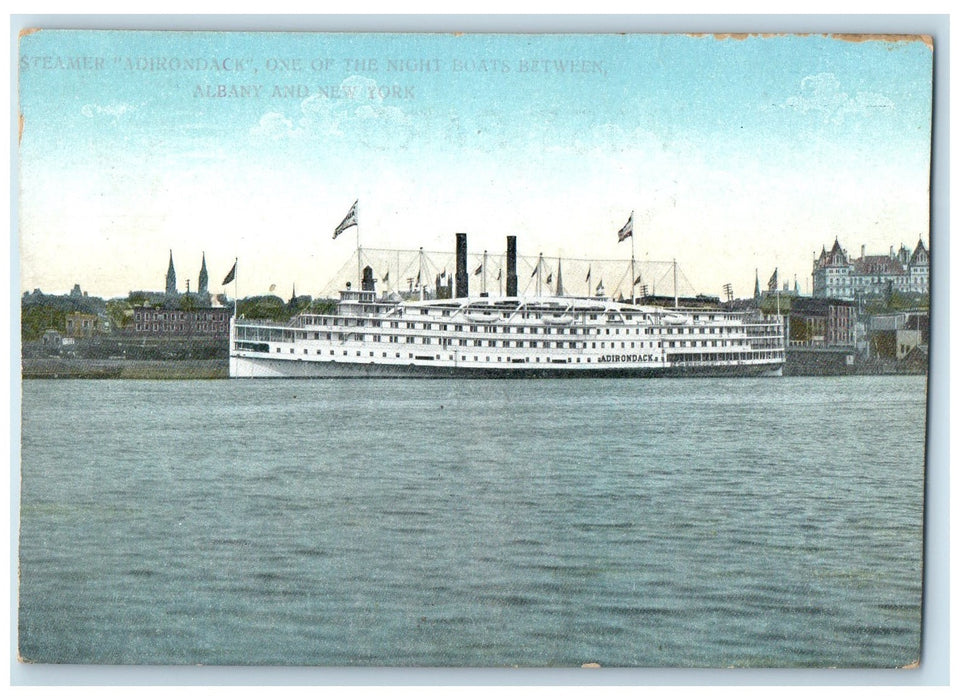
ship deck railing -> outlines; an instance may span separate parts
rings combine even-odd
[[[235,326],[246,326],[269,327],[283,328],[300,327],[298,326],[292,326],[294,319],[286,322],[269,320],[270,319],[249,319],[241,317],[235,321]]]

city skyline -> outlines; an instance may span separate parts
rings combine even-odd
[[[413,289],[416,265],[414,259],[419,253],[425,256],[423,287],[431,290],[435,282],[433,273],[442,268],[444,284],[452,281],[455,251],[431,251],[363,249],[363,265],[373,267],[378,290],[385,291]],[[591,295],[605,278],[611,283],[602,285],[608,294],[629,288],[630,259],[593,260],[542,255],[539,259],[544,264],[543,277],[550,276],[563,265],[567,265],[567,282],[563,286],[565,296]],[[504,257],[501,251],[471,251],[469,257],[471,293],[479,293],[480,288],[492,294],[502,294]],[[671,278],[673,261],[654,261],[636,260],[636,271],[641,275],[636,287],[638,296],[644,286],[651,295],[657,294],[655,280],[660,279],[660,294],[673,294]],[[777,279],[776,289],[806,296],[813,294],[811,274],[801,283],[801,277],[787,274],[774,267],[773,271],[755,270],[755,283],[762,292],[773,291],[772,280]],[[169,275],[171,262],[175,271],[174,288],[176,294],[200,294],[200,279],[206,268],[206,251],[201,251],[201,267],[195,276],[189,276],[194,267],[189,261],[181,266],[177,261],[176,251],[169,251],[165,275]],[[77,280],[69,290],[36,288],[21,290],[21,295],[26,296],[38,292],[53,296],[75,296],[78,289],[85,295],[107,298],[122,298],[139,293],[163,294],[163,284],[130,289],[118,295],[103,295],[87,287],[82,280]],[[226,284],[215,282],[203,285],[213,297],[223,294],[232,299],[238,261],[234,259],[224,278],[230,281]],[[860,259],[853,253],[862,253],[867,259],[879,256],[899,260],[902,253],[901,246],[891,246],[889,251],[852,250],[841,244],[842,251],[852,260]],[[251,297],[269,294],[284,297],[288,288],[296,293],[296,282],[291,282],[286,287],[272,282],[268,289],[239,295]],[[701,293],[686,276],[678,262],[681,296]],[[341,280],[336,276],[316,293],[306,292],[299,294],[318,298],[336,295],[332,290]],[[402,254],[404,276],[398,286],[392,261],[394,253]],[[529,273],[535,271],[538,256],[527,255],[518,257]],[[530,276],[521,287],[520,295],[532,294],[536,287],[535,276]],[[593,264],[599,265],[593,281],[581,279],[583,270],[591,270]],[[735,297],[741,299],[755,296],[752,288]],[[338,271],[355,270],[355,263],[349,261]],[[484,279],[480,277],[484,259],[489,260]],[[909,257],[918,247],[904,246]],[[651,270],[658,271],[655,279],[646,275]],[[608,277],[604,278],[604,272],[614,272]],[[921,241],[923,248],[928,248],[926,241]],[[724,293],[711,295],[725,297]]]
[[[327,35],[41,31],[20,40],[20,230],[21,290],[67,291],[76,283],[107,298],[155,287],[170,248],[182,267],[206,254],[213,293],[237,257],[240,261],[239,294],[244,297],[293,286],[315,295],[355,252],[354,230],[333,241],[332,230],[359,198],[360,243],[368,248],[451,250],[454,232],[468,232],[472,252],[501,250],[506,235],[517,235],[521,255],[630,260],[629,242],[618,243],[616,234],[632,211],[637,260],[676,260],[699,292],[717,296],[728,281],[738,297],[751,296],[758,269],[762,286],[773,270],[808,291],[813,258],[837,237],[849,251],[880,253],[922,240],[929,246],[929,191],[932,49],[921,40],[853,41],[821,36],[723,38],[679,35]]]

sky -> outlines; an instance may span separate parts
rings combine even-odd
[[[773,271],[808,294],[813,256],[837,238],[851,254],[878,253],[928,240],[932,49],[921,40],[846,40],[828,36],[594,35],[306,34],[44,31],[21,37],[19,50],[20,148],[19,215],[21,291],[68,292],[76,282],[91,294],[113,298],[134,290],[162,290],[171,249],[181,290],[194,286],[205,254],[213,292],[237,258],[237,292],[242,296],[271,292],[318,294],[340,275],[357,247],[453,251],[455,232],[467,232],[471,253],[503,252],[506,235],[517,235],[520,255],[629,260],[632,250],[638,261],[676,261],[695,292],[718,296],[727,282],[737,297],[752,296],[756,275],[764,288]],[[359,226],[334,240],[331,233],[357,200]],[[634,239],[618,243],[617,232],[634,212]]]

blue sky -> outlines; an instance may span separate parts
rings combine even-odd
[[[501,251],[506,234],[518,234],[520,254],[629,259],[629,244],[617,244],[616,230],[636,210],[635,250],[638,260],[677,260],[697,291],[715,295],[730,281],[737,296],[752,294],[755,268],[764,283],[774,269],[808,290],[812,255],[836,237],[856,255],[928,239],[932,50],[921,41],[848,41],[822,36],[723,38],[674,35],[397,35],[93,32],[44,31],[24,37],[20,45],[21,288],[65,292],[76,282],[93,293],[114,297],[133,289],[160,289],[172,247],[180,281],[196,277],[203,251],[215,281],[241,258],[240,294],[265,293],[272,286],[316,294],[352,255],[354,232],[333,241],[332,230],[357,198],[364,247],[451,250],[455,231],[469,232],[471,251]],[[88,57],[79,67],[61,67],[77,57]]]

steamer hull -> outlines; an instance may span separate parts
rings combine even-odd
[[[782,365],[763,363],[716,366],[686,367],[613,367],[606,369],[591,367],[503,367],[499,368],[426,365],[387,365],[371,363],[329,362],[310,362],[251,357],[232,357],[230,361],[230,376],[237,378],[457,378],[465,379],[522,378],[623,377],[651,378],[660,377],[748,377],[781,376]]]

